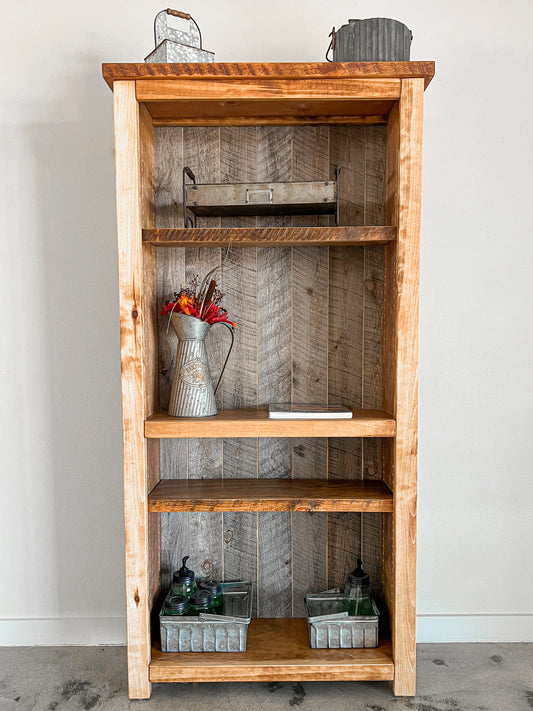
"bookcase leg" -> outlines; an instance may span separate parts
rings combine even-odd
[[[424,81],[418,78],[402,80],[401,98],[389,117],[387,132],[387,187],[386,204],[387,218],[399,228],[395,248],[387,247],[385,259],[384,393],[384,408],[394,412],[397,430],[389,460],[394,498],[392,537],[392,571],[393,587],[391,619],[393,654],[395,670],[394,693],[400,696],[415,695],[416,673],[416,517],[417,494],[418,340],[421,169],[423,101]]]
[[[156,313],[155,294],[155,249],[142,249],[142,227],[155,225],[153,178],[153,126],[146,109],[137,103],[134,82],[118,81],[114,87],[116,180],[117,194],[117,230],[118,234],[123,423],[125,534],[126,556],[126,596],[128,659],[128,686],[130,699],[150,698],[149,666],[151,651],[150,626],[150,610],[157,596],[157,583],[159,576],[159,520],[148,520],[147,493],[159,481],[159,445],[148,442],[144,437],[144,421],[157,405],[157,376],[155,338]]]

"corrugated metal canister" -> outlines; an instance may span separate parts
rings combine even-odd
[[[368,19],[351,19],[337,31],[332,30],[332,39],[330,47],[333,51],[333,61],[338,62],[395,61],[409,61],[412,32],[407,26],[397,20],[385,18],[370,18]]]

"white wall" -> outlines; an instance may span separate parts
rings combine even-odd
[[[426,95],[420,373],[419,640],[533,640],[532,485],[533,463],[531,389],[533,369],[530,309],[533,247],[530,201],[533,190],[531,43],[533,8],[527,0],[462,2],[306,0],[260,4],[190,0],[179,8],[191,11],[203,29],[205,45],[221,61],[322,61],[330,29],[351,17],[384,16],[399,18],[414,30],[412,59],[436,59],[438,72]],[[144,0],[82,0],[77,1],[4,3],[4,65],[1,109],[1,295],[3,326],[0,357],[3,514],[0,523],[0,644],[112,643],[124,641],[123,556],[117,281],[115,239],[112,95],[101,78],[100,62],[139,62],[152,48],[152,19],[162,5]]]

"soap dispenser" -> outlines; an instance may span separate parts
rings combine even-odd
[[[370,579],[368,575],[362,568],[362,561],[358,557],[356,569],[349,573],[346,580],[344,592],[344,601],[343,608],[349,615],[360,616],[374,615],[371,594]]]
[[[182,567],[173,574],[173,582],[171,591],[171,595],[182,595],[188,598],[195,592],[197,588],[194,571],[187,567],[186,563],[190,556],[185,556],[182,560]]]

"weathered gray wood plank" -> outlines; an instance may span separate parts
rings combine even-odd
[[[327,333],[329,252],[327,248],[293,248],[292,283],[293,316],[292,331],[292,398],[294,403],[327,403]],[[292,528],[293,616],[305,616],[305,593],[327,589],[327,515],[315,513],[292,513]],[[292,181],[323,180],[329,178],[329,131],[328,127],[311,126],[293,128],[293,148]],[[314,438],[292,439],[292,477],[327,478],[327,440]],[[327,217],[304,216],[293,218],[293,225],[315,225],[326,224]]]
[[[224,304],[233,320],[239,325],[235,335],[235,345],[224,375],[222,384],[224,405],[226,409],[256,407],[258,379],[257,366],[257,253],[255,249],[246,250],[230,249],[222,274],[222,287],[225,294]],[[257,616],[257,513],[223,513],[224,539],[224,567],[226,580],[252,580],[254,588],[253,616]],[[255,127],[233,128],[221,128],[220,169],[222,182],[255,182],[257,173],[257,131]],[[258,478],[258,439],[229,439],[223,441],[223,474],[225,478],[246,477]],[[224,227],[256,227],[255,217],[223,217],[220,224]]]
[[[370,408],[382,406],[382,328],[384,249],[380,246],[365,246],[364,251],[364,290],[363,302],[364,324],[363,385],[362,406]],[[365,127],[365,193],[364,216],[366,225],[378,225],[384,223],[385,177],[385,126]],[[382,515],[362,514],[362,556],[365,568],[371,577],[374,594],[379,604],[382,600],[381,569],[381,557]],[[363,477],[370,479],[382,479],[381,449],[381,440],[366,438],[363,442]]]
[[[161,591],[166,592],[170,586],[172,573],[180,567],[182,557],[189,554],[188,513],[172,512],[174,513],[161,513]],[[186,440],[161,440],[161,471],[165,479],[178,479],[187,478],[188,466],[188,449]]]
[[[363,314],[363,289],[364,261],[362,249],[330,248],[329,269],[329,300],[328,389],[330,404],[340,403],[357,407],[361,407],[362,395]],[[365,140],[364,127],[339,126],[331,128],[330,143],[330,158],[332,167],[340,164],[340,223],[360,225],[364,219],[364,170]],[[346,573],[353,568],[356,558],[360,551],[360,514],[328,514],[328,587],[342,585]],[[335,439],[329,439],[328,461],[328,478],[362,478],[361,439]]]
[[[257,252],[257,311],[258,403],[291,402],[291,272],[292,250],[286,247],[276,250],[261,247]],[[261,617],[290,617],[292,612],[291,529],[291,513],[265,513],[259,514],[258,531],[258,612]],[[257,132],[257,181],[273,180],[286,181],[291,180],[292,160],[292,128],[258,127]],[[291,454],[290,439],[259,439],[258,450],[259,477],[291,477]],[[290,225],[290,218],[258,218],[258,226]]]
[[[155,128],[156,213],[157,227],[182,227],[182,192],[183,132],[182,128]],[[161,517],[161,589],[163,593],[170,587],[172,574],[181,564],[181,558],[188,553],[188,514],[164,513]],[[157,254],[158,281],[157,286],[158,313],[164,303],[185,279],[185,255],[183,249],[169,249]],[[177,340],[174,330],[168,327],[167,319],[159,316],[159,383],[161,408],[167,409],[174,369]],[[186,440],[161,440],[161,478],[188,478],[188,448]]]
[[[223,554],[223,521],[221,513],[204,512],[189,514],[189,528],[190,564],[198,576],[210,576],[220,579],[224,577]],[[198,182],[218,182],[220,178],[220,131],[218,127],[184,128],[184,165],[189,166],[195,174]],[[189,439],[189,478],[222,478],[222,441],[218,439]],[[212,268],[221,264],[221,251],[217,249],[198,249],[193,248],[185,250],[187,281],[196,273],[201,281]],[[223,339],[222,326],[210,331],[206,339],[206,343],[212,379],[215,384],[222,368]],[[198,218],[198,226],[220,227],[220,218]],[[223,408],[222,391],[217,392],[217,407]]]

